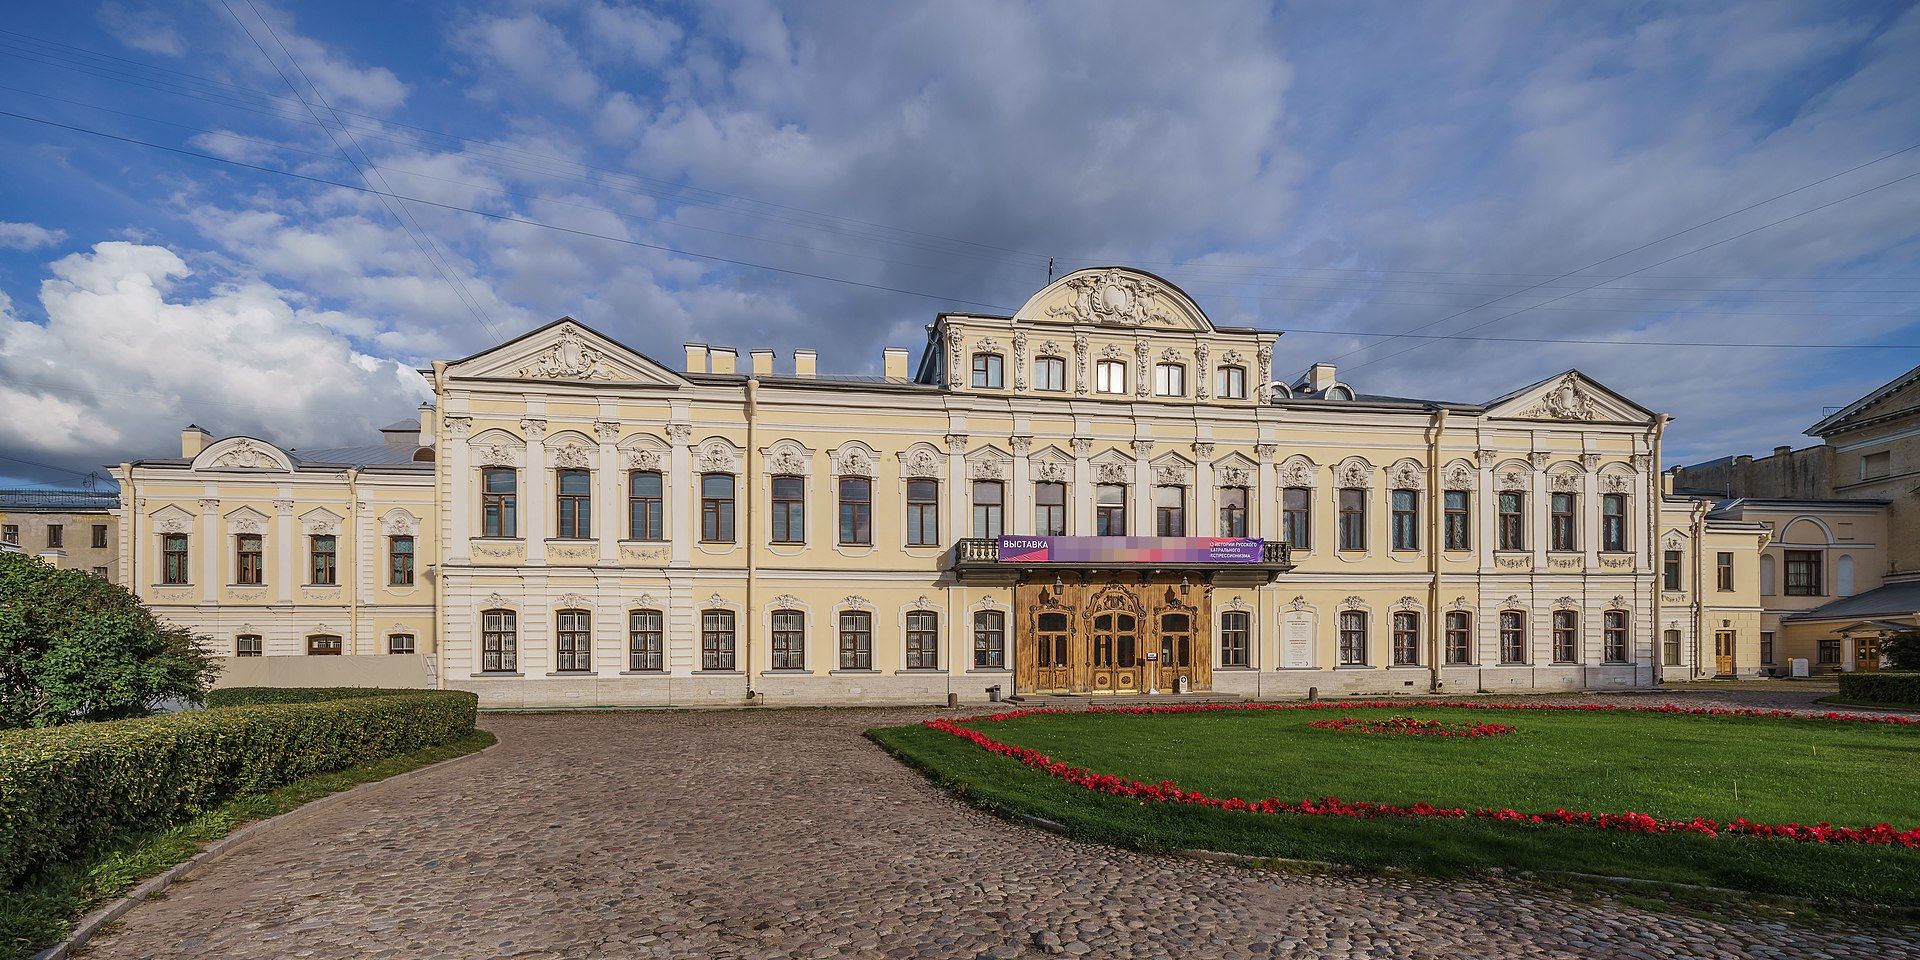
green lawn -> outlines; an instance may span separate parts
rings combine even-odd
[[[976,726],[991,737],[1088,769],[1154,782],[1166,779],[1217,797],[1358,800],[1548,811],[1558,808],[1772,822],[1920,825],[1920,728],[1764,718],[1687,716],[1625,712],[1499,711],[1403,707],[1390,709],[1230,711],[1142,716],[1110,714],[1038,715]],[[1378,820],[1238,813],[1109,797],[1056,780],[949,735],[916,726],[873,731],[874,739],[972,798],[1061,822],[1079,836],[1153,849],[1192,848],[1451,873],[1498,867],[1636,877],[1824,899],[1920,907],[1920,850],[1675,834],[1648,836],[1576,827],[1524,825],[1473,820]],[[1308,728],[1314,719],[1397,715],[1513,724],[1515,734],[1472,739],[1349,733]]]

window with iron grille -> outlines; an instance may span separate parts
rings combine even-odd
[[[591,669],[591,633],[589,612],[584,610],[562,610],[557,613],[555,671],[560,672],[583,672]]]
[[[1418,665],[1419,661],[1419,614],[1409,611],[1401,611],[1393,614],[1393,661],[1396,666]]]
[[[804,613],[792,610],[777,610],[772,613],[772,668],[778,670],[801,670],[805,668],[805,640]]]
[[[973,631],[974,668],[979,669],[1003,669],[1005,665],[1005,613],[998,611],[977,611],[974,616]]]
[[[388,638],[388,651],[390,655],[412,655],[416,653],[416,644],[414,634],[390,634]]]
[[[1527,644],[1524,613],[1510,610],[1501,612],[1499,616],[1500,656],[1502,664],[1524,664],[1527,660]]]
[[[934,670],[939,668],[938,646],[938,614],[930,611],[909,611],[906,617],[906,670]]]
[[[1610,610],[1603,613],[1603,656],[1607,663],[1624,663],[1628,661],[1630,648],[1628,630],[1629,619],[1627,611],[1619,610]]]
[[[261,636],[256,634],[242,634],[235,637],[235,655],[239,657],[258,657],[263,655],[263,640]]]
[[[872,670],[872,619],[870,613],[858,611],[843,611],[839,617],[839,670]]]
[[[1578,660],[1578,646],[1577,615],[1574,611],[1560,610],[1552,614],[1552,640],[1554,661],[1561,663],[1572,663]]]
[[[1473,662],[1473,646],[1471,614],[1465,611],[1452,611],[1447,613],[1445,619],[1446,663],[1450,665],[1467,665]]]
[[[732,671],[736,669],[735,648],[735,615],[731,610],[711,609],[702,612],[702,671]]]
[[[1361,666],[1367,664],[1367,613],[1360,611],[1344,611],[1339,614],[1338,648],[1339,666]]]
[[[482,631],[481,672],[512,672],[517,670],[517,615],[511,610],[489,610],[482,613]]]
[[[643,609],[631,611],[629,617],[629,672],[660,671],[664,669],[664,616],[661,610]]]

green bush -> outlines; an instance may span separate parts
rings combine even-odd
[[[0,553],[0,729],[142,716],[168,698],[199,703],[217,668],[188,630],[162,625],[129,591],[100,577],[76,570],[61,570],[28,555]]]
[[[210,690],[206,696],[206,707],[229,707],[268,704],[321,702],[332,700],[391,695],[412,691],[386,688],[340,687],[297,688],[265,687],[232,687]]]
[[[1920,629],[1913,629],[1896,634],[1883,640],[1880,646],[1881,653],[1887,657],[1888,662],[1893,669],[1903,671],[1920,671]]]
[[[181,822],[235,796],[260,792],[311,776],[452,741],[473,732],[478,697],[457,691],[394,691],[390,695],[204,710],[107,723],[89,723],[0,733],[0,883],[8,886],[45,868],[122,839]]]
[[[1920,672],[1857,672],[1839,674],[1839,699],[1879,703],[1920,706]]]

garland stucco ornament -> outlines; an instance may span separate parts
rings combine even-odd
[[[558,341],[518,371],[520,377],[536,379],[595,380],[617,380],[616,372],[603,353],[588,344],[577,328],[568,325],[561,328]]]
[[[1062,285],[1074,291],[1074,300],[1069,304],[1051,307],[1046,311],[1048,317],[1061,317],[1072,321],[1137,327],[1152,324],[1176,324],[1175,317],[1152,305],[1153,298],[1166,294],[1160,284],[1125,270],[1112,269],[1067,278]]]

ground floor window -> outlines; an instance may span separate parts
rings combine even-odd
[[[391,634],[388,639],[389,654],[402,655],[411,655],[416,653],[416,644],[414,634]]]
[[[1246,667],[1250,665],[1249,639],[1250,629],[1250,615],[1245,612],[1234,611],[1222,613],[1220,633],[1221,662],[1224,667]]]
[[[341,655],[343,651],[343,645],[342,638],[336,635],[312,635],[307,638],[307,655]]]
[[[629,629],[630,653],[629,670],[637,672],[658,671],[664,669],[664,618],[662,612],[657,610],[638,610],[630,612]]]
[[[974,668],[979,669],[1003,669],[1005,665],[1005,614],[998,611],[978,611],[974,617]]]
[[[257,657],[263,655],[263,641],[261,635],[249,634],[243,634],[236,637],[235,646],[235,655],[241,657]]]
[[[939,668],[938,645],[938,614],[927,611],[913,611],[906,615],[906,670],[934,670]]]
[[[1682,644],[1681,632],[1675,628],[1664,631],[1663,638],[1663,664],[1669,666],[1681,666]]]
[[[1501,663],[1510,665],[1524,664],[1527,660],[1525,620],[1522,611],[1501,611],[1499,620],[1500,628],[1500,655]]]
[[[1339,616],[1339,646],[1338,650],[1339,666],[1361,666],[1367,664],[1367,614],[1360,611],[1344,611]]]
[[[1446,662],[1450,665],[1462,665],[1472,663],[1472,644],[1471,615],[1464,611],[1451,611],[1446,616]]]
[[[563,610],[558,613],[557,618],[555,670],[561,672],[582,672],[590,670],[591,634],[589,614],[586,610]]]
[[[805,637],[804,616],[801,612],[792,610],[777,610],[772,613],[772,668],[778,670],[805,670]]]
[[[1621,610],[1610,610],[1603,613],[1604,658],[1607,663],[1626,663],[1629,658],[1628,623],[1628,612]]]
[[[863,611],[843,611],[839,618],[839,669],[844,670],[872,670],[872,635],[871,614]]]
[[[729,610],[707,610],[702,613],[702,671],[731,671],[735,669],[735,614]]]
[[[1396,666],[1418,665],[1419,661],[1419,617],[1417,613],[1403,611],[1393,614],[1393,661]]]
[[[1573,611],[1562,610],[1554,612],[1552,620],[1553,659],[1558,663],[1572,663],[1578,661],[1578,645],[1577,614]]]
[[[1760,659],[1763,664],[1770,665],[1775,664],[1775,634],[1771,631],[1762,631],[1760,645]]]
[[[1841,641],[1837,639],[1823,639],[1818,642],[1818,663],[1824,665],[1837,665],[1841,663]]]
[[[516,614],[509,610],[489,610],[482,613],[482,647],[481,668],[482,672],[511,672],[517,670],[517,641]]]

